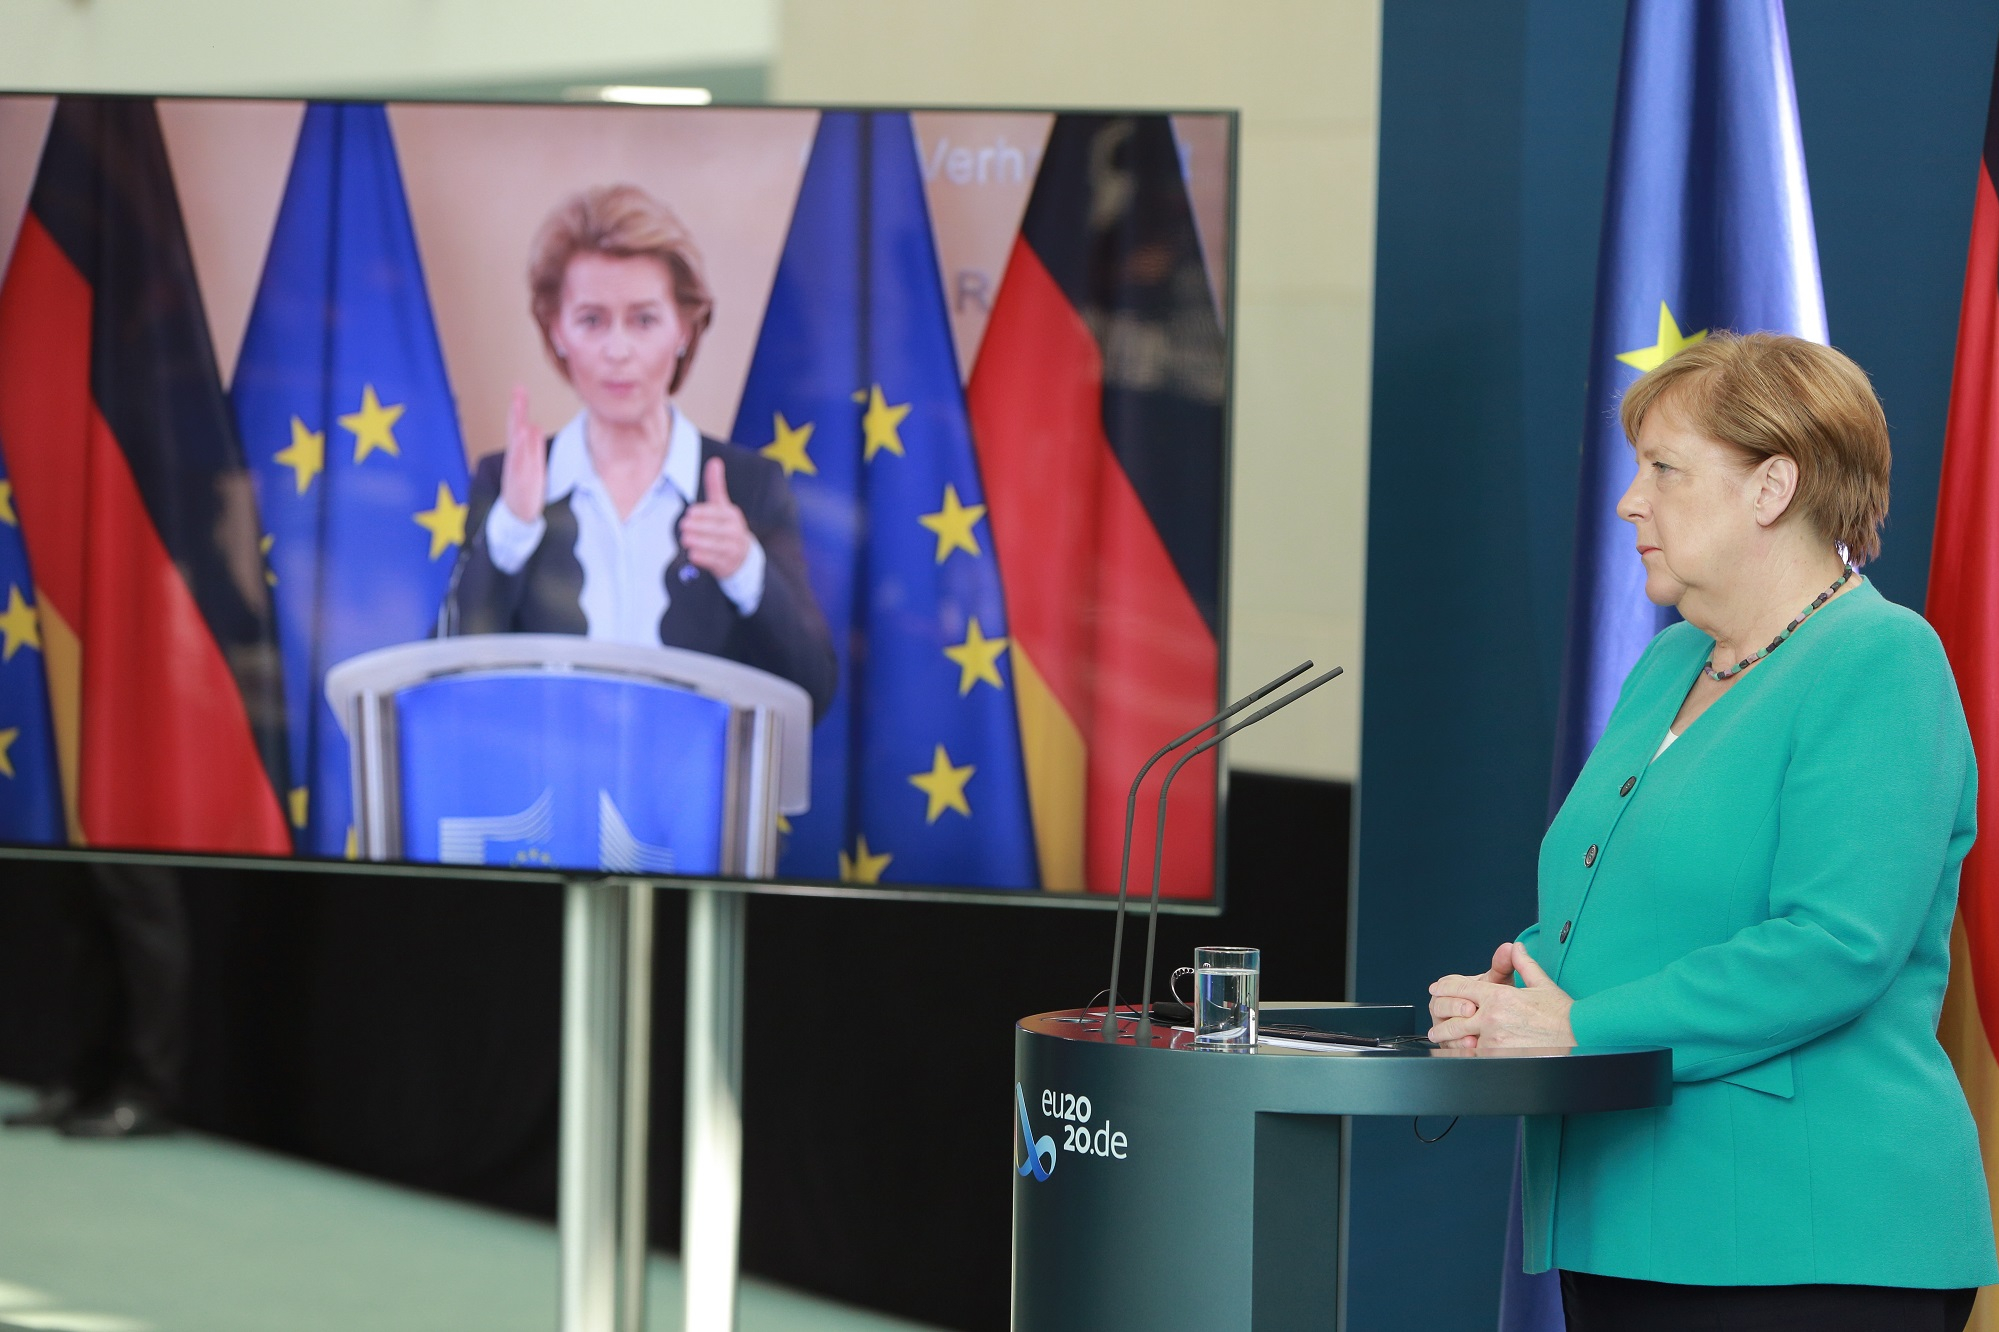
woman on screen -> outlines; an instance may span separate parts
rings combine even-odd
[[[549,439],[533,423],[525,389],[514,389],[506,450],[481,461],[472,484],[467,539],[441,618],[446,634],[513,632],[571,633],[611,641],[687,648],[737,660],[794,681],[810,693],[817,717],[831,702],[838,670],[828,628],[810,589],[793,500],[780,465],[754,452],[704,437],[674,404],[712,315],[713,301],[692,241],[670,209],[634,185],[586,189],[554,210],[535,238],[529,269],[530,307],[549,355],[583,402],[583,410]]]
[[[1602,735],[1541,845],[1538,923],[1497,950],[1485,974],[1445,977],[1431,986],[1432,1039],[1484,1047],[1670,1046],[1675,1094],[1664,1108],[1529,1120],[1524,1167],[1526,1269],[1559,1268],[1569,1329],[1810,1327],[1825,1332],[1963,1328],[1978,1286],[1999,1280],[1975,1123],[1937,1034],[1961,864],[1973,841],[1977,776],[1964,712],[1939,638],[1919,615],[1889,602],[1853,566],[1876,554],[1890,489],[1888,425],[1864,372],[1836,351],[1794,337],[1711,335],[1632,385],[1620,410],[1639,470],[1617,509],[1633,526],[1648,599],[1685,617],[1656,636],[1628,676]]]

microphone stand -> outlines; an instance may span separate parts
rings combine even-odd
[[[1122,929],[1126,909],[1128,873],[1136,800],[1142,782],[1153,766],[1169,753],[1196,738],[1203,732],[1258,701],[1313,666],[1313,661],[1307,660],[1226,707],[1221,713],[1178,737],[1153,754],[1140,769],[1129,790],[1115,915],[1113,959],[1104,1020],[1101,1028],[1104,1041],[1114,1043],[1117,1038],[1116,1013],[1123,936]]]
[[[1235,733],[1257,723],[1343,673],[1343,668],[1336,666],[1259,710],[1243,721],[1229,727],[1186,753],[1169,771],[1162,784],[1156,828],[1154,861],[1148,919],[1148,935],[1138,1023],[1134,1043],[1141,1047],[1149,1046],[1151,1038],[1150,989],[1153,971],[1168,795],[1173,780],[1188,763]]]

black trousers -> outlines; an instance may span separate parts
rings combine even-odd
[[[98,864],[62,894],[70,993],[63,1083],[85,1102],[113,1094],[134,1096],[162,1107],[171,1107],[179,1091],[185,1053],[190,959],[186,910],[174,869],[150,866]]]
[[[1777,1286],[1691,1286],[1564,1271],[1560,1274],[1567,1332],[1963,1332],[1977,1292],[1975,1288],[1943,1290],[1857,1285],[1818,1284]]]

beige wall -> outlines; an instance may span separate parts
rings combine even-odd
[[[780,100],[1201,108],[1234,107],[1243,110],[1238,228],[1237,355],[1230,687],[1242,690],[1307,656],[1348,667],[1349,676],[1289,717],[1232,741],[1234,766],[1348,779],[1357,775],[1371,333],[1379,0],[1256,0],[1229,6],[1198,0],[784,0],[770,90]]]
[[[307,93],[451,86],[598,72],[767,62],[776,36],[776,0],[365,0],[0,0],[0,89]]]

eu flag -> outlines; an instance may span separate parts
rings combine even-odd
[[[1618,420],[1618,404],[1629,383],[1713,330],[1782,332],[1824,342],[1826,321],[1781,0],[1632,0],[1628,10],[1599,263],[1578,506],[1569,620],[1552,792],[1557,807],[1600,734],[1625,676],[1647,644],[1673,617],[1647,602],[1631,530],[1613,511],[1633,472],[1632,456]]]
[[[311,105],[306,113],[232,389],[234,410],[257,488],[284,664],[291,767],[290,814],[301,853],[336,857],[350,852],[351,802],[347,745],[321,690],[327,668],[361,652],[428,636],[465,534],[467,473],[458,421],[431,312],[389,123],[380,105]]]
[[[65,828],[43,657],[44,642],[36,589],[14,507],[11,482],[0,460],[0,597],[5,599],[0,611],[0,842],[52,844],[65,841]]]
[[[1039,882],[1014,702],[1002,589],[942,289],[911,122],[905,114],[834,112],[821,116],[735,425],[735,438],[783,464],[797,498],[814,591],[833,629],[841,670],[840,692],[814,734],[812,808],[794,821],[781,864],[784,874],[809,878],[1019,887]]]
[[[1632,0],[1628,6],[1599,262],[1565,656],[1551,788],[1551,813],[1558,808],[1601,733],[1626,675],[1653,636],[1675,617],[1647,601],[1631,528],[1614,511],[1635,467],[1617,415],[1621,397],[1632,381],[1715,330],[1780,332],[1825,342],[1826,322],[1784,16],[1780,0]],[[1501,1332],[1552,1332],[1563,1324],[1555,1272],[1526,1276],[1517,1171],[1502,1288]]]

